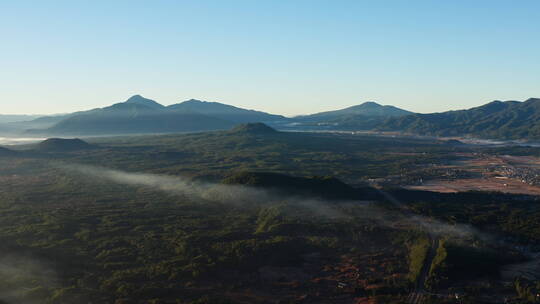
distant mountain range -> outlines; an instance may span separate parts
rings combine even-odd
[[[175,111],[163,106],[152,100],[143,97],[139,95],[135,95],[124,102],[115,104],[111,106],[73,114],[68,116],[49,128],[42,130],[33,130],[32,133],[58,134],[61,135],[99,135],[161,133],[218,130],[232,127],[235,124],[218,118],[208,116],[194,112],[187,112]]]
[[[484,105],[464,110],[441,112],[443,113],[422,114],[414,113],[391,106],[382,106],[373,102],[369,102],[342,110],[326,112],[299,117],[299,120],[307,125],[315,124],[336,130],[369,130],[402,132],[421,135],[444,136],[460,136],[493,139],[521,139],[525,140],[540,139],[540,98],[531,98],[523,102],[517,101],[494,101]]]
[[[429,114],[415,114],[387,120],[383,123],[377,125],[376,129],[383,131],[398,131],[426,135],[449,136],[466,136],[482,138],[505,139],[540,139],[540,99],[536,98],[531,98],[524,102],[514,101],[494,101],[479,107],[472,108],[467,110],[453,111]]]
[[[369,130],[375,127],[390,117],[398,117],[413,114],[413,112],[408,111],[389,105],[381,105],[375,102],[366,102],[359,105],[353,106],[339,110],[323,112],[309,115],[295,117],[297,125],[309,127],[310,126],[317,126],[340,130]]]
[[[243,109],[228,105],[215,102],[207,102],[192,99],[184,102],[166,107],[153,100],[145,98],[136,94],[124,102],[117,103],[108,107],[79,112],[63,116],[49,117],[41,117],[27,124],[31,126],[45,125],[47,128],[36,128],[27,132],[34,134],[63,135],[103,135],[186,132],[228,129],[239,123],[287,120],[282,116],[269,114],[263,112]]]
[[[203,101],[192,99],[168,106],[164,106],[153,100],[145,98],[139,95],[134,95],[127,100],[107,107],[61,115],[40,117],[32,120],[0,124],[0,132],[7,133],[21,133],[23,129],[25,135],[53,136],[76,136],[160,133],[190,132],[229,129],[238,124],[263,122],[278,128],[293,123],[300,125],[321,125],[328,124],[353,128],[370,129],[386,118],[407,115],[413,113],[391,106],[383,106],[373,102],[368,102],[344,109],[291,118],[259,111],[245,109],[221,103]]]
[[[43,126],[39,123],[40,115],[0,115],[0,136],[2,135],[14,133],[22,129],[26,129],[32,126],[37,127]]]
[[[17,122],[28,121],[33,120],[44,115],[4,115],[0,114],[0,123],[12,123]]]
[[[26,129],[25,135],[59,136],[109,135],[190,132],[229,129],[239,124],[264,122],[277,129],[336,130],[368,130],[404,132],[422,135],[449,136],[467,136],[481,138],[504,139],[540,139],[540,99],[532,98],[524,102],[514,101],[496,101],[471,109],[428,114],[419,114],[388,105],[383,105],[373,102],[367,102],[343,109],[289,118],[259,111],[244,109],[221,103],[201,101],[193,99],[169,106],[164,106],[151,99],[136,95],[125,101],[102,108],[62,115],[41,117],[28,121],[20,121],[0,124],[0,134],[12,133]],[[247,125],[258,130],[261,125]]]

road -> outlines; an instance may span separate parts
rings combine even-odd
[[[427,235],[430,239],[430,247],[427,254],[423,264],[421,272],[415,284],[415,289],[408,295],[407,302],[411,304],[418,304],[422,303],[428,294],[426,287],[426,282],[429,277],[429,274],[434,257],[435,258],[437,249],[439,245],[439,240],[435,237],[429,234]],[[381,189],[380,187],[374,186],[374,187],[383,197],[402,210],[404,214],[409,216],[414,216],[414,214],[401,202],[391,194]]]
[[[435,259],[437,249],[439,245],[439,240],[435,238],[431,238],[430,247],[427,255],[424,261],[421,272],[418,278],[415,286],[415,290],[409,295],[408,299],[408,303],[415,304],[423,303],[422,302],[428,293],[426,289],[426,284],[428,277],[429,279],[429,274],[434,257]]]

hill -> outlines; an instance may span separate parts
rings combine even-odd
[[[425,135],[448,136],[468,136],[484,138],[503,139],[540,139],[540,99],[536,98],[531,98],[523,102],[513,101],[494,101],[479,107],[463,110],[429,114],[417,114],[401,117],[389,119],[376,127],[377,130],[386,131],[401,131]]]
[[[216,102],[209,102],[192,99],[175,105],[168,106],[168,109],[179,112],[198,113],[232,122],[238,123],[261,122],[281,121],[288,119],[280,115],[275,115],[259,111],[244,109]]]
[[[303,121],[320,122],[338,122],[345,119],[351,119],[355,117],[358,119],[362,119],[366,117],[371,117],[382,118],[403,116],[412,114],[414,113],[389,105],[381,105],[375,102],[367,102],[354,106],[339,110],[323,112],[305,116],[296,117],[296,119]]]
[[[233,126],[233,123],[217,118],[191,112],[189,113],[185,112],[171,111],[167,108],[152,100],[143,97],[139,95],[135,95],[124,102],[118,103],[111,106],[73,114],[64,119],[47,129],[41,130],[34,130],[33,133],[38,133],[68,135],[102,135],[125,134],[162,133],[201,131],[227,129]]]
[[[374,190],[366,193],[365,189],[361,190],[353,188],[336,178],[316,176],[314,177],[296,177],[283,174],[266,172],[239,172],[224,179],[222,182],[226,184],[243,185],[276,190],[288,195],[300,195],[328,199],[351,200],[372,199],[375,194]]]
[[[261,134],[275,134],[279,132],[263,123],[248,123],[246,124],[242,124],[237,126],[231,130],[230,129],[230,133],[243,134],[250,134],[254,135]]]
[[[41,142],[37,145],[37,150],[47,152],[65,152],[86,150],[95,148],[95,146],[91,145],[86,142],[82,140],[77,138],[73,139],[53,138],[49,138]]]

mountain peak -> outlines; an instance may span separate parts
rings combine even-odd
[[[150,99],[144,98],[143,96],[139,95],[134,95],[124,102],[126,104],[133,104],[144,105],[153,108],[162,108],[165,107],[155,101]]]
[[[135,101],[141,99],[145,99],[145,98],[138,94],[132,96],[125,102],[130,102]]]
[[[368,106],[381,107],[383,106],[378,103],[373,101],[367,101],[363,103],[358,106]]]
[[[392,106],[384,106],[376,102],[372,101],[366,101],[366,102],[356,105],[347,108],[345,109],[351,110],[370,111],[374,111],[381,110],[385,108],[392,108]]]
[[[181,103],[208,103],[207,101],[203,101],[196,99],[192,99],[194,98],[187,100]]]

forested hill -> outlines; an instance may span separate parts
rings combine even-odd
[[[96,148],[96,146],[91,145],[84,141],[80,139],[74,138],[76,139],[51,138],[48,139],[38,144],[36,148],[38,151],[49,152],[60,152],[77,151],[88,150]]]
[[[239,172],[225,178],[222,182],[226,184],[243,185],[276,190],[288,195],[302,195],[331,200],[366,200],[379,199],[378,194],[375,190],[367,188],[354,188],[344,183],[339,179],[327,176],[299,177],[291,176],[283,174],[268,172]]]
[[[494,101],[479,107],[463,110],[429,114],[416,114],[389,119],[374,128],[380,131],[399,131],[425,135],[448,136],[470,136],[483,138],[504,139],[540,139],[540,98],[531,98],[523,102],[513,101]]]

